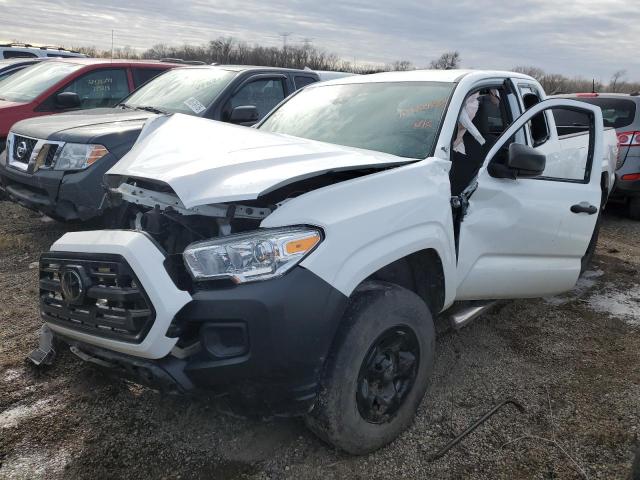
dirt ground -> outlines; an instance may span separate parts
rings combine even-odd
[[[112,379],[64,351],[52,367],[38,370],[25,363],[25,357],[36,344],[40,323],[37,310],[37,256],[63,233],[63,227],[7,202],[0,202],[0,479],[68,478],[293,479],[377,478],[492,479],[627,479],[640,431],[640,223],[625,219],[620,208],[612,206],[606,214],[594,267],[570,294],[546,299],[504,302],[457,334],[440,321],[436,376],[412,427],[391,445],[369,456],[351,457],[335,451],[320,442],[296,419],[263,421],[231,417],[219,412],[213,399],[164,396],[151,390]],[[526,406],[525,414],[507,406],[442,458],[431,463],[429,456],[494,405],[509,397]]]

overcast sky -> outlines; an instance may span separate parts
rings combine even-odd
[[[111,46],[111,30],[115,29],[115,45],[143,50],[157,43],[180,44],[199,44],[221,36],[229,36],[252,43],[267,45],[282,45],[279,33],[290,32],[289,43],[302,43],[304,38],[312,39],[312,44],[350,61],[385,63],[397,60],[408,60],[422,67],[446,50],[459,50],[464,67],[509,69],[517,65],[536,66],[550,72],[576,75],[608,81],[614,71],[625,69],[629,80],[640,80],[640,57],[638,47],[640,32],[638,5],[634,0],[461,0],[399,0],[379,3],[361,0],[185,0],[0,0],[0,39],[71,46],[94,46],[105,49]]]

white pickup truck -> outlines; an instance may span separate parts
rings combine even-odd
[[[236,408],[279,414],[302,414],[313,432],[337,447],[357,455],[387,445],[409,425],[428,387],[435,351],[434,317],[448,318],[458,328],[497,300],[553,295],[571,289],[594,250],[600,212],[612,185],[617,151],[616,132],[604,130],[600,108],[566,99],[546,100],[538,82],[521,74],[492,71],[416,71],[351,77],[309,86],[280,104],[255,130],[181,115],[158,117],[147,124],[135,146],[107,175],[119,229],[65,233],[40,260],[40,308],[44,323],[38,360],[51,351],[49,339],[68,346],[80,357],[161,389],[182,391],[212,389],[226,395]],[[584,116],[585,132],[568,134],[554,119],[553,110],[567,109]]]

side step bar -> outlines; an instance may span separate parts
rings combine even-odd
[[[468,302],[468,304],[456,311],[449,316],[451,326],[457,330],[461,329],[497,303],[497,301],[488,301],[484,302]]]

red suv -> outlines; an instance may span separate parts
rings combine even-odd
[[[143,61],[73,58],[54,59],[31,66],[13,75],[0,83],[0,152],[4,151],[7,135],[12,125],[18,121],[33,117],[82,109],[114,106],[136,88],[162,72],[179,65],[154,61]]]

